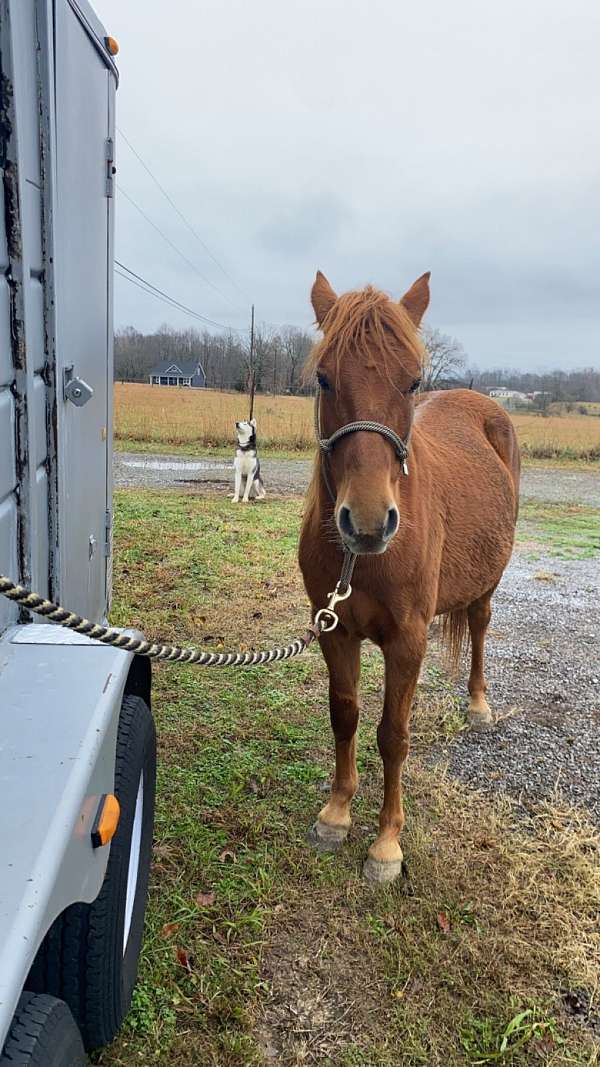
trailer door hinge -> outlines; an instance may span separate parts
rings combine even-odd
[[[105,143],[106,177],[106,197],[111,199],[114,195],[114,175],[116,172],[116,168],[114,165],[114,144],[112,139],[108,138]]]
[[[112,515],[111,511],[107,509],[105,513],[105,531],[104,552],[105,558],[110,558],[111,554],[112,538]]]

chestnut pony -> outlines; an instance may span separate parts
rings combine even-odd
[[[444,632],[456,657],[469,631],[472,648],[469,721],[480,724],[491,723],[483,666],[484,639],[491,615],[490,600],[511,555],[517,514],[520,459],[512,420],[496,403],[483,395],[462,389],[416,396],[425,355],[418,325],[429,303],[429,272],[417,280],[398,304],[371,287],[338,297],[319,271],[310,296],[323,337],[312,352],[307,369],[318,376],[321,433],[328,438],[344,425],[363,419],[386,425],[408,445],[407,475],[393,442],[376,432],[353,432],[338,439],[330,452],[317,458],[300,540],[299,561],[314,612],[324,606],[340,575],[344,547],[358,554],[350,598],[338,605],[339,625],[331,632],[322,634],[320,642],[329,672],[330,717],[335,739],[336,766],[330,796],[312,831],[312,841],[322,848],[335,848],[345,839],[351,823],[350,804],[358,784],[355,754],[361,641],[369,639],[382,649],[385,662],[385,698],[377,735],[384,772],[384,795],[377,838],[371,846],[363,873],[374,881],[390,881],[403,867],[399,836],[404,823],[400,776],[409,748],[409,713],[426,647],[428,628],[435,615],[444,615]]]

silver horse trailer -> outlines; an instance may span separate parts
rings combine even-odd
[[[0,0],[0,572],[98,622],[108,615],[111,585],[112,337],[113,184],[116,71],[112,44],[86,0]],[[73,1067],[86,1062],[84,1050],[101,1046],[113,1038],[130,1004],[141,943],[153,827],[155,756],[148,662],[48,624],[33,623],[27,613],[0,598],[0,1051],[0,1064]]]

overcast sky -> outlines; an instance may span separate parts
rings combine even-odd
[[[429,323],[460,338],[473,364],[530,368],[600,365],[600,63],[600,4],[592,0],[420,1],[376,0],[94,0],[97,12],[120,45],[117,123],[235,284],[222,272],[174,212],[122,139],[118,137],[118,182],[198,270],[197,274],[148,224],[124,195],[117,200],[117,258],[177,299],[220,322],[244,328],[253,299],[259,320],[309,327],[312,317],[308,296],[316,268],[322,269],[338,292],[372,282],[398,297],[426,269],[433,271]],[[116,278],[116,323],[149,330],[166,321],[181,327],[194,321]]]

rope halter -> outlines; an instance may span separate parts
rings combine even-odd
[[[409,476],[408,463],[410,432],[404,440],[393,430],[384,424],[369,420],[361,420],[349,423],[339,428],[328,438],[323,437],[321,425],[320,409],[321,389],[318,383],[315,400],[315,432],[319,448],[325,456],[329,456],[333,450],[334,445],[342,438],[352,433],[365,431],[378,434],[390,442],[393,446],[404,475]],[[323,469],[324,480],[331,499],[335,502],[336,496],[333,491],[324,464]]]

